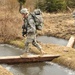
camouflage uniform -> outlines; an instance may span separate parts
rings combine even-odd
[[[41,47],[36,41],[36,30],[35,23],[31,15],[28,15],[28,18],[25,18],[24,21],[25,26],[27,26],[27,35],[26,33],[27,37],[25,44],[25,52],[29,52],[29,44],[31,43],[41,51]]]

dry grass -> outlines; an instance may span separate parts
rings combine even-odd
[[[0,38],[2,43],[2,40],[5,42],[15,39],[19,38],[18,39],[22,38],[21,34],[22,30],[22,17],[20,13],[19,12],[19,5],[17,1],[18,0],[0,0],[0,11],[1,9],[0,16]],[[44,20],[44,24],[45,24],[43,29],[42,32],[38,31],[38,34],[41,35],[45,35],[58,37],[62,38],[69,39],[71,35],[75,35],[75,31],[74,27],[75,29],[74,21],[72,17],[71,13],[61,13],[53,14],[43,13]],[[31,0],[27,0],[26,3],[26,5],[25,6],[29,8],[30,11],[32,9],[30,8],[34,9],[31,7],[33,7],[35,2],[34,1],[34,0],[31,2],[29,1]],[[28,7],[28,3],[30,3],[29,5]]]
[[[1,5],[0,6],[0,7],[2,11],[0,13],[0,37],[4,39],[3,40],[4,42],[8,41],[12,39],[20,38],[21,36],[21,29],[22,25],[21,27],[22,21],[21,16],[19,12],[18,13],[19,9],[18,11],[19,7],[19,5],[17,1],[15,0],[7,0],[9,1],[3,0],[4,2],[4,6],[3,4]],[[2,2],[2,1],[1,0],[1,2]]]
[[[22,38],[22,33],[21,35],[22,31],[22,24],[23,24],[22,20],[23,22],[21,14],[19,12],[19,2],[18,4],[17,0],[0,0],[0,11],[1,9],[0,14],[0,35],[1,43],[2,41],[5,42],[10,41],[12,38],[12,40],[15,39],[19,38],[18,39]],[[32,10],[35,3],[36,2],[33,2],[37,0],[33,0],[31,3],[31,0],[27,0],[26,3],[25,7],[26,6],[29,10]]]
[[[72,18],[72,14],[70,13],[64,13],[50,14],[44,13],[44,23],[45,25],[43,30],[41,34],[40,32],[40,34],[51,36],[59,37],[60,38],[69,39],[71,35],[74,35],[75,37],[75,30],[74,19]]]
[[[9,72],[1,66],[0,67],[0,75],[13,75],[13,74]]]

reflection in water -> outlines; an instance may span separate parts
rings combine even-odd
[[[5,67],[9,70],[15,75],[41,75],[42,71],[43,73],[44,66],[48,65],[45,63],[24,63],[26,64],[21,64],[9,65],[2,65]],[[10,66],[11,68],[10,69],[6,67]]]
[[[1,65],[5,67],[6,67],[6,69],[7,69],[13,73],[15,75],[75,75],[75,72],[67,69],[63,67],[60,67],[59,65],[48,62],[43,62],[39,63],[28,63],[22,64],[8,65]],[[8,66],[11,68],[7,68]]]

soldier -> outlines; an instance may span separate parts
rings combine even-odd
[[[40,45],[36,42],[36,30],[35,23],[33,18],[29,13],[29,12],[27,8],[22,8],[20,12],[23,16],[24,20],[24,26],[26,30],[26,33],[25,31],[27,38],[25,44],[25,52],[29,52],[29,44],[32,43],[36,48],[37,46],[37,50],[38,48],[41,53],[45,53],[42,49]],[[24,37],[24,34],[23,35]]]

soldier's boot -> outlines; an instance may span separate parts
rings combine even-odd
[[[44,50],[40,50],[41,54],[47,54]]]
[[[25,50],[22,52],[25,52],[21,55],[20,55],[23,59],[23,57],[27,57],[30,53],[29,52],[29,46],[25,46]]]

